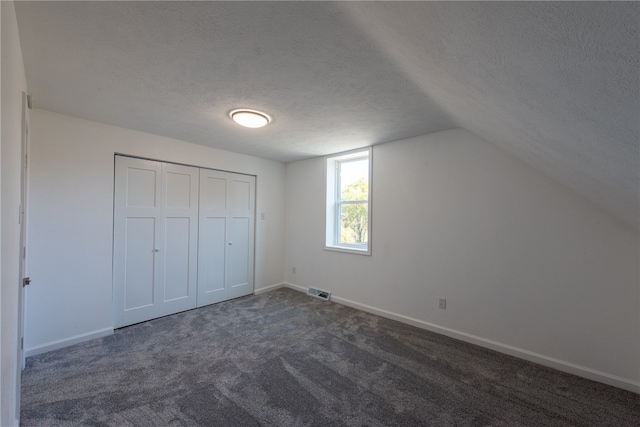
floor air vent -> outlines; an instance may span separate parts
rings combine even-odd
[[[330,292],[317,289],[313,288],[309,288],[307,292],[307,295],[320,299],[327,301],[329,301],[331,293]]]

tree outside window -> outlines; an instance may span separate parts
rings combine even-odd
[[[341,193],[341,200],[343,201],[341,207],[341,219],[340,242],[350,244],[360,244],[368,242],[368,205],[367,201],[369,192],[368,187],[368,182],[365,178],[361,178],[356,181],[346,186]]]

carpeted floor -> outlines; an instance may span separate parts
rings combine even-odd
[[[162,318],[119,330],[111,336],[29,358],[23,376],[21,423],[25,426],[267,426],[565,426],[640,426],[640,397],[636,394],[596,383],[337,304],[313,299],[296,291],[281,289],[258,296],[246,297]]]

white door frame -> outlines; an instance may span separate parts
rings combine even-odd
[[[20,200],[19,219],[20,227],[19,248],[20,252],[19,257],[19,279],[17,285],[19,287],[18,298],[18,315],[17,354],[18,358],[16,384],[16,413],[20,414],[20,399],[21,377],[22,370],[24,369],[26,360],[24,354],[24,335],[25,291],[24,287],[26,278],[27,265],[26,254],[27,232],[28,169],[28,160],[30,136],[30,123],[29,119],[30,97],[26,92],[22,92],[22,122],[21,127],[22,131],[21,140],[20,193]]]

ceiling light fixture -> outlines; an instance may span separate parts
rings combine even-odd
[[[250,128],[259,128],[265,126],[270,123],[271,117],[264,113],[259,111],[247,109],[238,109],[230,112],[229,114],[232,119],[237,123],[242,126]]]

